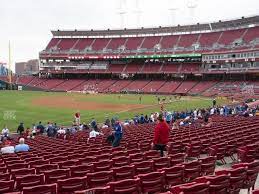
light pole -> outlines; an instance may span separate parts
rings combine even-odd
[[[196,17],[195,12],[198,5],[198,0],[188,0],[187,3],[187,8],[189,9],[189,13],[190,21],[192,21],[194,23],[196,22],[196,18],[194,17]]]

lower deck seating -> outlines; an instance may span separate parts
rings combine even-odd
[[[240,189],[253,189],[258,175],[259,160],[259,134],[258,129],[259,121],[257,117],[246,118],[242,117],[229,117],[213,116],[214,125],[210,128],[193,126],[182,127],[178,130],[171,131],[167,149],[168,155],[161,158],[158,152],[142,146],[152,142],[155,124],[133,125],[125,127],[124,136],[119,147],[113,148],[105,142],[105,136],[109,133],[109,129],[103,131],[105,135],[87,143],[88,133],[81,131],[64,139],[56,139],[37,135],[35,139],[26,139],[31,148],[30,152],[25,152],[14,154],[5,154],[0,156],[0,193],[15,192],[34,193],[37,189],[37,193],[71,193],[77,191],[81,193],[88,191],[96,191],[96,193],[129,193],[164,192],[168,191],[173,193],[188,192],[192,193],[199,189],[205,193],[212,190],[216,193],[226,190],[239,193]],[[234,159],[236,163],[231,168],[214,172],[216,162],[235,154],[239,157]],[[206,151],[209,156],[202,156],[197,150]],[[16,144],[19,139],[14,139],[11,143]]]

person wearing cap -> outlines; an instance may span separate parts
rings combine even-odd
[[[165,156],[164,155],[164,153],[163,153],[169,140],[170,129],[168,124],[165,121],[162,113],[160,113],[157,119],[158,119],[158,122],[155,128],[153,143],[152,142],[153,149],[161,151],[160,152],[161,157]]]
[[[1,149],[1,153],[4,154],[14,153],[15,148],[13,147],[15,146],[12,146],[10,141],[5,138],[3,142],[3,147]]]
[[[112,145],[114,147],[118,147],[120,144],[120,142],[122,138],[122,126],[120,122],[118,121],[120,120],[116,120],[114,128],[114,139]]]
[[[38,133],[43,134],[45,129],[45,127],[43,126],[41,121],[40,121],[36,128]]]
[[[23,134],[24,130],[24,126],[22,122],[21,122],[17,129],[17,133],[21,135]]]

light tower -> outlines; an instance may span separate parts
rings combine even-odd
[[[127,7],[126,0],[119,0],[119,9],[118,13],[120,18],[120,27],[123,28],[125,27],[125,16],[127,13]]]
[[[140,0],[135,0],[135,7],[133,11],[133,12],[136,17],[136,21],[137,27],[141,27],[141,19],[142,13],[141,6],[138,4],[140,4]]]
[[[172,26],[176,25],[176,23],[177,11],[179,10],[178,6],[177,6],[175,1],[169,0],[168,0],[168,4],[169,10],[168,8],[169,14],[169,21]]]
[[[194,17],[196,17],[195,12],[198,5],[198,0],[188,0],[187,3],[187,8],[189,9],[189,13],[190,21],[194,23],[196,22],[196,18]]]

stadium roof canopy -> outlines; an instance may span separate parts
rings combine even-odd
[[[53,37],[117,37],[140,36],[145,36],[166,35],[192,33],[205,32],[216,31],[230,29],[246,28],[250,27],[259,26],[259,15],[251,17],[246,17],[248,18],[243,17],[239,19],[223,21],[221,21],[210,23],[187,25],[181,26],[181,25],[169,27],[161,27],[161,26],[153,28],[128,29],[112,30],[109,29],[105,30],[58,30],[52,31]]]

